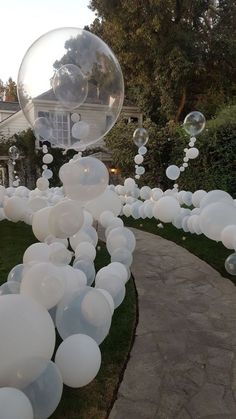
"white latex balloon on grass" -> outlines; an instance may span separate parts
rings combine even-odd
[[[110,307],[105,297],[100,292],[93,288],[89,287],[84,287],[80,289],[73,295],[67,299],[64,299],[58,306],[56,314],[56,323],[59,334],[64,339],[74,334],[80,333],[85,334],[91,337],[99,344],[103,341],[108,334],[111,324],[111,312]]]
[[[27,397],[30,401],[33,409],[35,419],[42,419],[49,418],[53,413],[56,409],[61,399],[63,388],[63,383],[61,374],[56,364],[49,360],[37,359],[35,361],[40,363],[39,373],[32,382],[31,382],[25,387],[22,390]]]
[[[77,233],[82,226],[83,225],[84,217],[82,208],[78,201],[68,199],[57,204],[51,209],[49,216],[49,227],[51,232],[55,237],[62,238],[67,238]]]
[[[135,248],[136,242],[135,236],[134,235],[131,230],[125,227],[117,227],[110,231],[110,232],[107,237],[107,241],[106,244],[108,252],[111,254],[118,248],[123,247],[127,248],[130,252],[133,252]]]
[[[52,208],[48,207],[40,210],[33,215],[32,225],[32,229],[35,236],[38,240],[42,242],[51,234],[49,226],[49,216],[51,209]]]
[[[48,262],[50,254],[49,247],[46,243],[34,243],[27,248],[23,256],[23,263],[29,263],[34,261],[41,262]]]
[[[9,377],[12,373],[12,369],[17,369],[27,358],[38,357],[50,359],[53,353],[55,344],[55,332],[54,325],[46,309],[31,298],[21,295],[12,295],[7,295],[1,296],[0,313],[0,333],[1,337],[0,344],[0,386],[7,386]]]
[[[125,287],[123,279],[119,276],[115,274],[113,270],[108,268],[109,269],[98,276],[100,277],[96,279],[96,288],[101,288],[107,291],[112,296],[114,303],[114,307],[117,308],[122,302],[125,296]]]
[[[95,199],[86,203],[85,208],[91,213],[95,220],[99,220],[99,219],[101,215],[104,211],[110,211],[115,215],[113,216],[117,216],[120,214],[122,206],[121,202],[119,198],[116,193],[111,190],[107,189],[105,192]]]
[[[23,392],[15,388],[7,387],[2,387],[0,390],[0,419],[34,419],[33,411],[32,406],[29,400]]]
[[[72,199],[83,201],[88,201],[92,200],[96,198],[104,192],[108,184],[109,178],[108,170],[104,164],[99,160],[95,158],[91,157],[84,157],[72,162],[64,164],[60,169],[59,176],[63,184],[66,196]]]
[[[236,226],[236,207],[225,202],[215,202],[203,208],[200,217],[200,227],[203,233],[209,238],[216,241],[221,241],[221,234],[225,227],[232,224]]]
[[[163,222],[168,223],[166,222],[171,222],[179,215],[180,211],[180,206],[178,201],[174,198],[170,196],[164,196],[157,201],[153,209],[153,214],[156,219],[158,219]]]
[[[49,309],[56,305],[62,298],[65,290],[64,278],[60,271],[60,269],[51,263],[42,262],[33,265],[23,276],[21,284],[21,294],[28,296],[32,298],[42,305],[47,309]]]
[[[228,249],[234,249],[234,245],[236,238],[236,224],[234,225],[229,225],[224,228],[221,233],[221,240],[224,246]]]
[[[89,242],[83,242],[79,243],[75,250],[75,257],[77,258],[79,257],[87,259],[93,262],[96,256],[96,250],[94,246]]]
[[[63,381],[66,385],[73,388],[77,388],[85,386],[91,382],[96,376],[100,368],[101,362],[101,353],[98,344],[90,337],[84,334],[75,334],[67,338],[60,345],[56,353],[55,361],[62,375]]]
[[[4,204],[4,211],[6,216],[10,221],[15,222],[21,221],[26,211],[27,201],[24,199],[17,196],[11,196]]]
[[[202,208],[203,208],[210,204],[218,202],[226,203],[234,205],[233,204],[233,198],[226,192],[222,190],[213,190],[209,192],[201,199],[200,206]]]

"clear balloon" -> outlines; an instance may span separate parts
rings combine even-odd
[[[58,69],[54,75],[52,82],[52,87],[57,100],[61,103],[67,108],[71,110],[76,108],[82,104],[86,100],[88,92],[88,82],[87,77],[83,74],[81,70],[77,65],[71,64],[65,64]]]
[[[236,275],[236,253],[234,253],[229,256],[228,257],[225,262],[225,268],[228,273],[234,276]]]
[[[133,136],[133,140],[135,145],[140,148],[140,147],[145,146],[145,145],[148,141],[149,138],[148,133],[144,128],[138,128],[134,131]],[[140,152],[139,154],[141,154]]]
[[[124,97],[124,84],[122,72],[119,63],[110,48],[99,38],[88,31],[76,28],[65,27],[50,31],[43,35],[34,42],[27,51],[22,61],[19,72],[17,84],[19,101],[25,117],[33,128],[38,139],[45,140],[65,149],[81,146],[87,146],[96,142],[109,132],[115,123],[121,111]],[[50,112],[45,112],[38,111],[36,118],[32,109],[39,100],[50,104]],[[75,130],[72,123],[78,124],[80,120],[88,126],[81,137],[81,128],[79,135],[79,142],[77,135],[74,139]],[[80,117],[71,119],[71,110],[75,114],[79,113]],[[43,62],[43,71],[39,71],[42,67]]]
[[[191,137],[199,134],[204,130],[206,122],[206,120],[204,116],[201,112],[195,111],[194,111],[189,114],[186,117],[183,125],[184,129]]]

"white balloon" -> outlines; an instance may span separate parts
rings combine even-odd
[[[15,388],[7,387],[2,387],[0,390],[0,419],[33,419],[34,416],[32,406],[29,400],[23,392]]]
[[[188,150],[186,153],[186,157],[190,159],[194,159],[198,157],[199,153],[199,150],[197,148],[193,147],[189,149]]]
[[[38,179],[36,183],[37,188],[41,191],[46,191],[49,187],[49,182],[46,178],[42,177]]]
[[[176,165],[173,165],[169,166],[166,170],[166,175],[169,179],[174,180],[178,179],[180,175],[180,171],[179,167],[176,166]]]
[[[120,214],[122,206],[121,202],[119,198],[116,193],[111,190],[107,189],[105,192],[95,199],[86,203],[85,208],[91,213],[94,218],[94,219],[99,220],[99,219],[101,215],[104,211],[110,211],[115,215],[113,216],[117,216]]]
[[[49,216],[51,209],[52,208],[48,207],[40,210],[35,213],[34,213],[32,221],[32,229],[35,236],[39,241],[43,242],[51,233],[50,234],[49,223]]]
[[[96,250],[94,246],[89,242],[83,242],[79,243],[75,250],[75,256],[76,258],[80,257],[83,258],[87,259],[86,258],[93,262],[96,256]]]
[[[156,219],[158,219],[163,222],[168,223],[166,222],[171,222],[179,215],[180,211],[180,206],[177,200],[174,198],[170,196],[164,196],[157,201],[153,209],[153,214]]]
[[[228,249],[234,249],[234,245],[236,238],[236,225],[228,225],[222,230],[221,235],[221,240],[224,246]]]
[[[65,289],[64,279],[59,267],[57,267],[51,263],[42,262],[34,264],[23,276],[21,284],[21,294],[31,297],[46,308],[49,309],[56,305],[60,301],[63,296]]]
[[[17,196],[12,196],[4,202],[4,211],[5,215],[9,220],[13,222],[17,222],[23,219],[23,217],[26,211],[27,201],[24,199]]]
[[[142,164],[142,163],[144,159],[142,155],[141,154],[137,154],[134,158],[135,163],[138,164]]]
[[[28,358],[35,357],[39,357],[47,359],[51,358],[54,350],[55,342],[55,332],[54,325],[51,318],[46,309],[31,298],[21,295],[10,294],[1,296],[0,311],[0,333],[1,337],[0,344],[0,386],[7,386],[11,378],[11,386],[13,386],[12,377],[14,370],[16,375],[18,367]]]
[[[236,223],[236,207],[232,205],[227,202],[215,202],[203,208],[200,217],[200,227],[203,233],[209,238],[216,241],[221,241],[221,234],[225,227],[232,224],[235,225]]]
[[[233,198],[226,192],[222,190],[213,190],[209,192],[202,198],[202,199],[200,203],[200,207],[203,208],[210,204],[217,202],[219,202],[231,204],[233,205]]]
[[[83,334],[75,334],[67,338],[61,343],[56,353],[55,362],[61,372],[64,383],[70,387],[75,388],[83,387],[91,382],[95,377],[100,369],[101,361],[101,354],[98,344],[90,337]]]
[[[196,207],[200,207],[201,200],[207,195],[207,192],[204,190],[198,190],[194,192],[192,196],[192,204]]]
[[[49,216],[49,227],[51,232],[55,237],[62,238],[67,238],[77,233],[83,224],[84,218],[82,207],[78,201],[68,199],[57,204],[51,209]]]
[[[44,155],[42,161],[43,159],[43,163],[47,165],[48,164],[52,163],[53,161],[53,156],[50,154],[48,153]]]
[[[91,157],[84,157],[74,161],[65,164],[61,167],[59,172],[59,176],[63,184],[66,196],[72,199],[83,201],[88,201],[96,198],[104,192],[108,184],[109,178],[108,170],[104,164],[99,160],[95,158]]]
[[[23,264],[29,263],[34,261],[41,262],[48,262],[49,260],[50,253],[49,246],[45,243],[34,243],[27,248],[23,256]]]

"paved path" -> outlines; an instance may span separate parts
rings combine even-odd
[[[139,322],[137,328],[135,341],[123,380],[120,386],[117,399],[108,419],[236,419],[236,288],[229,280],[224,278],[208,265],[184,249],[171,242],[154,235],[133,229],[137,242],[132,271],[134,275],[139,299]]]

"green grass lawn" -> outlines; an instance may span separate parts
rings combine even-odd
[[[203,234],[198,236],[197,234],[186,233],[182,230],[177,229],[170,223],[163,224],[164,228],[158,228],[159,221],[154,218],[150,219],[141,219],[135,220],[130,217],[122,217],[123,220],[126,226],[135,228],[156,234],[185,248],[206,262],[218,271],[223,276],[228,278],[236,284],[236,276],[229,275],[224,267],[225,260],[233,251],[225,248],[221,242],[218,243],[205,237]]]
[[[126,286],[126,295],[125,299],[119,308],[115,310],[109,335],[100,346],[102,354],[102,366],[95,380],[87,386],[81,389],[72,389],[64,386],[63,396],[59,406],[51,418],[56,419],[103,419],[107,418],[110,407],[111,408],[127,359],[132,343],[137,318],[136,293],[133,280],[131,279]],[[0,224],[0,283],[5,282],[8,274],[12,267],[22,262],[22,257],[25,250],[28,246],[36,241],[31,228],[23,223],[14,224],[3,220]],[[105,247],[104,243],[99,243],[100,249],[97,253],[97,257],[95,263],[97,269],[109,263],[110,259]],[[59,336],[57,340],[57,346],[60,342]]]

